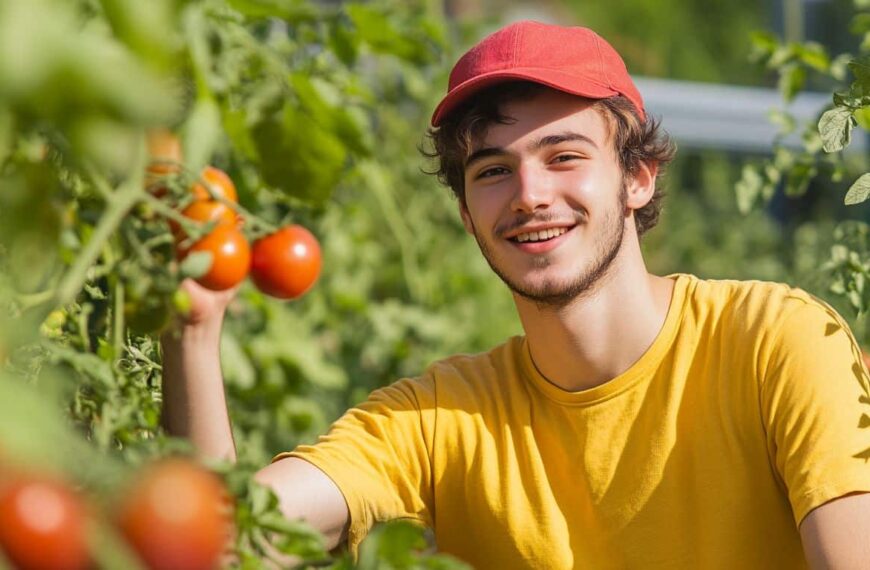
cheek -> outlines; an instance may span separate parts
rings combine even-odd
[[[621,177],[611,172],[597,169],[590,169],[573,173],[569,183],[572,190],[569,195],[580,204],[599,205],[610,202],[617,196],[622,184]]]
[[[466,195],[466,203],[463,218],[467,228],[469,219],[479,228],[486,225],[490,222],[492,218],[496,217],[501,207],[498,200],[499,194],[495,192],[491,192],[484,189],[477,189],[473,194]]]

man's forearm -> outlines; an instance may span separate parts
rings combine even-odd
[[[171,435],[190,439],[200,457],[206,459],[228,459],[235,462],[236,453],[227,409],[219,356],[220,323],[213,326],[203,325],[185,327],[178,332],[165,334],[161,340],[163,351],[163,411],[162,424]]]

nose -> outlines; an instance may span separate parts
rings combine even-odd
[[[529,213],[548,208],[553,202],[554,195],[553,181],[543,172],[531,166],[524,165],[519,168],[515,177],[515,187],[511,203],[512,211]]]

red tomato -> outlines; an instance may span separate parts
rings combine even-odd
[[[217,197],[221,197],[231,202],[238,202],[237,192],[234,184],[229,176],[221,170],[212,166],[207,166],[203,171],[198,182],[191,189],[196,200],[212,200],[213,196],[202,183],[204,181],[214,193]]]
[[[304,226],[292,225],[282,228],[277,232],[256,241],[253,246],[251,266],[251,278],[260,291],[274,297],[282,299],[291,299],[299,297],[311,288],[319,276],[322,262],[320,246],[316,238]]]
[[[118,527],[150,570],[204,570],[216,568],[221,554],[231,535],[230,517],[227,511],[228,495],[221,481],[212,473],[187,460],[171,459],[151,465],[135,483],[122,502],[118,515]]]
[[[0,547],[15,567],[21,570],[40,570],[49,568],[59,570],[76,570],[86,568],[89,563],[85,532],[86,508],[80,498],[63,483],[46,478],[21,475],[3,483],[0,487]]]
[[[212,264],[207,273],[197,278],[196,281],[206,288],[216,291],[228,289],[243,281],[248,274],[250,267],[251,251],[247,240],[238,228],[234,225],[220,225],[207,235],[192,245],[188,250],[179,252],[181,259],[194,252],[208,252],[212,254]]]

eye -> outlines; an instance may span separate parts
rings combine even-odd
[[[476,179],[490,178],[496,176],[507,174],[509,171],[505,168],[500,166],[496,166],[483,169],[475,178]]]
[[[567,162],[573,160],[578,160],[582,157],[574,154],[562,154],[557,156],[552,161],[556,163],[560,163]]]

